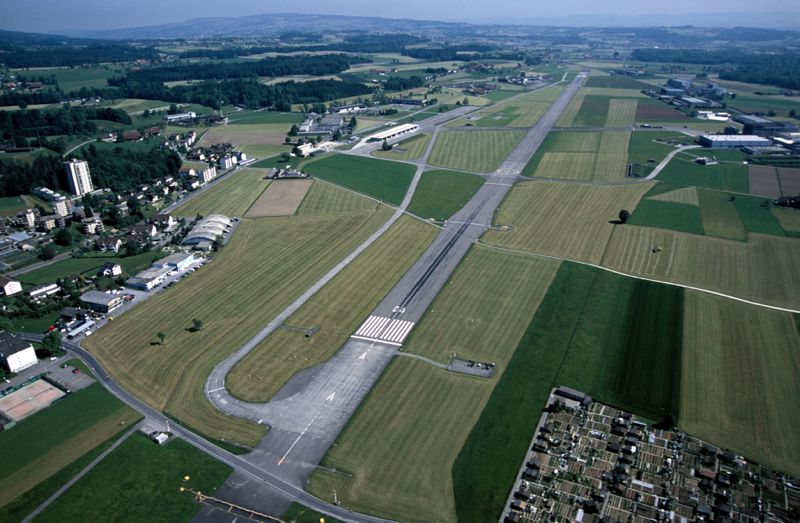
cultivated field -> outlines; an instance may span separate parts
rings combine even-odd
[[[627,273],[705,288],[779,306],[800,309],[800,269],[795,261],[800,258],[800,242],[792,239],[751,233],[746,243],[688,234],[662,229],[655,229],[632,226],[623,226],[614,229],[602,262],[604,266]],[[661,252],[652,253],[653,246],[661,247]]]
[[[298,180],[282,180],[274,182],[268,187],[248,210],[245,216],[250,218],[280,216],[289,216],[294,215],[312,185],[313,180],[307,179],[300,179]]]
[[[693,187],[681,187],[683,188],[674,189],[652,196],[648,196],[647,199],[691,205],[696,206],[700,206],[697,188]]]
[[[616,219],[620,209],[633,209],[652,184],[647,183],[623,187],[578,185],[549,182],[526,182],[515,185],[497,212],[493,222],[499,225],[511,225],[512,231],[488,231],[483,237],[483,242],[516,250],[546,254],[598,263],[602,257],[608,241],[615,226],[608,221]]]
[[[296,372],[328,360],[342,345],[436,236],[438,229],[408,217],[402,217],[391,229],[300,309],[287,320],[284,324],[298,329],[278,329],[238,364],[226,378],[226,387],[235,396],[249,401],[260,402],[268,401]],[[314,334],[307,338],[302,329],[310,329]]]
[[[778,169],[771,166],[767,166],[751,164],[748,167],[749,192],[752,194],[776,198],[783,196],[781,189],[778,174]]]
[[[572,122],[572,127],[604,127],[607,120],[609,112],[609,107],[611,98],[606,96],[584,95],[582,103]]]
[[[119,383],[156,408],[164,411],[204,434],[214,438],[253,445],[263,436],[264,428],[220,413],[204,398],[203,389],[206,378],[214,366],[241,345],[389,217],[390,210],[384,209],[329,216],[304,216],[249,220],[242,220],[229,244],[215,258],[213,262],[171,289],[143,303],[94,334],[84,344]],[[205,324],[200,332],[189,332],[195,317]],[[167,334],[164,346],[154,342],[157,330]]]
[[[319,472],[312,477],[311,491],[328,499],[334,487],[345,506],[411,521],[452,521],[456,519],[451,468],[464,442],[556,272],[559,263],[499,253],[477,247],[470,251],[453,276],[452,281],[438,297],[410,338],[405,350],[446,361],[450,353],[497,363],[496,375],[488,380],[475,379],[437,369],[424,363],[400,358],[391,364],[325,459],[324,464],[352,474],[352,478]]]
[[[630,133],[624,132],[556,132],[550,134],[542,146],[524,169],[524,174],[545,178],[554,178],[590,181],[612,181],[625,179]]]
[[[373,200],[353,191],[341,188],[323,181],[314,182],[297,210],[297,215],[326,215],[364,210],[377,207],[378,203]]]
[[[280,124],[241,124],[221,126],[211,128],[203,137],[199,145],[206,146],[216,143],[231,143],[237,145],[248,145],[246,144],[263,145],[267,144],[276,145],[282,145],[289,130],[292,125],[286,123]]]
[[[492,172],[498,167],[524,136],[524,133],[516,131],[453,131],[440,133],[434,146],[429,159],[429,164],[471,172]]]
[[[797,437],[797,428],[800,424],[800,383],[797,379],[800,368],[800,340],[792,314],[773,311],[699,293],[688,291],[686,295],[684,326],[683,374],[679,426],[684,431],[742,454],[747,458],[795,476],[800,475],[800,442]]]
[[[609,109],[605,124],[606,127],[624,127],[633,125],[635,118],[637,105],[637,100],[628,98],[612,98],[609,103]]]
[[[743,241],[747,241],[747,233],[735,205],[731,202],[727,193],[702,188],[697,190],[700,206],[703,228],[706,235],[722,238]]]
[[[3,467],[0,474],[0,506],[5,505],[107,440],[140,418],[139,414],[126,406],[104,390],[98,383],[68,397],[25,420],[12,430],[0,433],[0,447],[4,449]]]
[[[188,201],[178,206],[172,213],[178,216],[194,217],[198,214],[205,215],[216,213],[231,216],[243,216],[269,185],[270,181],[266,179],[268,169],[248,168],[228,175],[214,186]]]
[[[653,122],[680,122],[687,123],[692,120],[685,114],[665,103],[651,98],[640,99],[638,103],[635,117],[636,121]]]
[[[699,206],[685,204],[651,198],[643,198],[638,204],[632,214],[628,223],[648,227],[656,227],[700,235],[704,234],[703,221]]]
[[[778,168],[778,173],[781,183],[782,192],[786,196],[795,196],[800,194],[800,169],[794,168],[782,168]]]
[[[424,152],[430,140],[430,136],[425,134],[421,134],[401,141],[394,145],[391,150],[387,151],[379,150],[372,154],[378,157],[393,160],[414,160],[420,158]]]
[[[407,210],[411,213],[423,218],[431,218],[435,220],[446,220],[465,205],[486,180],[476,175],[455,171],[425,171],[421,177],[410,204]]]
[[[776,207],[772,207],[771,211],[782,227],[786,231],[788,235],[795,236],[800,236],[800,214],[799,210]]]

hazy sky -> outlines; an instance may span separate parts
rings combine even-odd
[[[696,0],[669,0],[662,2],[635,0],[565,0],[552,1],[532,0],[398,0],[389,2],[378,0],[307,0],[292,2],[264,0],[4,0],[0,3],[0,28],[10,30],[56,32],[72,29],[101,29],[153,25],[209,16],[235,16],[266,13],[280,13],[293,12],[451,20],[479,21],[487,17],[541,17],[598,14],[613,14],[632,15],[705,13],[712,12],[741,12],[782,11],[800,14],[800,0],[727,0],[723,2],[700,2]]]

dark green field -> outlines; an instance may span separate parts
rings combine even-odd
[[[601,127],[605,126],[606,121],[608,114],[610,97],[594,95],[586,95],[577,114],[574,119],[572,125],[574,127]]]
[[[622,76],[590,76],[584,85],[587,87],[610,88],[632,89],[639,90],[654,88],[651,84],[644,83],[628,77]]]
[[[42,513],[41,521],[107,521],[110,515],[119,515],[121,520],[127,521],[170,522],[191,520],[201,507],[189,493],[180,493],[179,488],[184,485],[207,494],[213,493],[232,472],[231,468],[206,455],[180,439],[176,439],[163,446],[156,445],[149,438],[138,432],[130,437]],[[185,475],[191,476],[189,481],[182,481]]]
[[[691,151],[691,155],[686,153],[681,153],[675,156],[658,176],[659,181],[678,185],[704,187],[720,190],[726,190],[745,193],[749,192],[749,183],[747,166],[734,160],[735,155],[725,151],[713,151],[700,149]],[[691,159],[698,156],[715,156],[724,162],[717,165],[704,166],[694,163]]]
[[[704,231],[700,208],[696,206],[666,201],[652,200],[644,197],[630,216],[629,223],[637,225],[662,228],[702,235]]]
[[[627,278],[586,266],[564,263],[477,423],[467,440],[453,468],[454,487],[459,521],[496,521],[533,434],[539,413],[551,388],[566,385],[587,392],[599,400],[656,420],[670,415],[677,419],[680,387],[683,289]]]
[[[422,176],[407,211],[423,218],[432,218],[438,221],[446,220],[465,205],[485,181],[482,177],[467,173],[452,171],[427,171]]]
[[[305,171],[313,176],[327,180],[392,204],[396,205],[400,204],[409,186],[415,171],[415,167],[411,165],[383,160],[336,154],[321,159],[306,165]]]
[[[287,133],[291,124],[298,124],[302,122],[305,115],[302,113],[287,113],[264,111],[250,111],[243,114],[239,114],[235,112],[228,113],[229,121],[230,124],[287,124]]]
[[[746,230],[749,232],[786,236],[786,232],[777,220],[771,210],[771,199],[763,197],[743,195],[738,194],[734,196],[733,203]]]
[[[38,285],[46,283],[51,283],[58,279],[73,274],[84,274],[88,276],[95,276],[98,270],[107,262],[113,262],[121,265],[126,274],[132,274],[147,267],[154,261],[162,256],[160,252],[149,252],[127,257],[102,256],[86,256],[75,258],[68,258],[45,267],[19,275],[19,281],[26,285]]]

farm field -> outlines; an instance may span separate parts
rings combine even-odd
[[[673,150],[674,146],[670,144],[654,140],[676,140],[686,136],[679,133],[670,132],[648,131],[633,131],[630,136],[628,152],[628,160],[633,166],[633,175],[643,177],[651,173],[654,167]]]
[[[680,376],[682,289],[635,280],[577,264],[563,263],[544,300],[540,306],[453,467],[459,521],[486,521],[496,519],[535,429],[535,416],[519,416],[520,407],[534,414],[539,411],[552,386],[566,385],[588,392],[595,398],[659,419],[677,407]]]
[[[424,153],[430,141],[430,136],[425,134],[420,134],[401,141],[394,145],[391,150],[387,151],[379,150],[372,154],[376,157],[393,160],[414,160],[420,158]]]
[[[741,153],[737,151],[720,151],[704,149],[694,149],[689,151],[678,153],[661,172],[658,176],[658,181],[678,185],[705,187],[720,190],[726,190],[744,193],[749,192],[748,169],[741,161]],[[716,156],[721,162],[716,165],[700,165],[693,162],[694,158],[704,156]]]
[[[79,90],[81,87],[94,88],[108,88],[107,78],[123,74],[123,68],[114,68],[106,66],[99,66],[90,68],[38,68],[32,73],[36,76],[43,76],[45,77],[54,76],[60,89],[66,93]],[[20,70],[23,74],[28,75],[29,71]]]
[[[24,285],[34,286],[54,282],[58,279],[73,274],[80,274],[91,277],[96,276],[99,269],[107,262],[112,262],[121,265],[125,274],[131,275],[147,267],[154,261],[163,256],[159,252],[148,252],[137,255],[123,257],[113,256],[85,256],[65,259],[33,271],[21,274],[16,278]]]
[[[455,171],[427,171],[423,173],[407,211],[423,218],[431,218],[438,221],[446,220],[463,207],[481,186],[485,182],[484,178],[472,174]]]
[[[154,407],[180,420],[201,433],[216,439],[253,446],[263,435],[265,428],[221,414],[203,396],[203,385],[212,368],[251,337],[265,324],[385,221],[392,211],[385,208],[328,216],[298,216],[251,220],[243,219],[229,243],[210,264],[172,288],[146,301],[94,334],[84,344],[118,382]],[[202,332],[189,332],[194,318],[203,320]],[[157,330],[167,334],[163,347],[154,341]],[[141,325],[150,325],[153,329],[142,329]]]
[[[322,463],[354,475],[350,478],[319,471],[312,476],[311,491],[328,499],[334,487],[345,506],[411,521],[454,521],[455,517],[451,469],[460,448],[491,392],[556,272],[559,263],[495,252],[476,246],[467,254],[443,293],[438,296],[409,340],[406,350],[446,362],[450,352],[496,362],[495,378],[483,380],[446,372],[418,361],[399,358],[392,362]],[[472,295],[491,299],[464,299]],[[490,334],[480,327],[492,326]],[[427,431],[419,431],[420,426],[429,427]],[[504,313],[497,313],[498,304]]]
[[[665,103],[655,99],[647,97],[638,101],[637,109],[635,118],[637,122],[675,122],[687,124],[691,121],[693,126],[697,121],[694,121],[685,114]]]
[[[236,397],[253,402],[267,402],[296,372],[328,360],[346,341],[390,289],[430,244],[438,232],[436,228],[409,217],[402,218],[372,246],[360,256],[284,323],[302,329],[315,329],[314,334],[307,338],[302,330],[278,329],[234,367],[226,379],[226,387]]]
[[[588,88],[606,88],[621,89],[626,91],[630,91],[632,95],[641,94],[637,92],[652,87],[648,84],[625,76],[601,76],[591,75],[586,81],[584,85]]]
[[[647,98],[648,96],[634,89],[616,88],[594,87],[582,87],[581,92],[585,95],[603,96],[620,99],[626,99],[634,102],[638,100]]]
[[[572,180],[599,181],[611,181],[624,179],[626,174],[628,143],[631,133],[623,132],[576,132],[561,131],[551,133],[523,170],[523,175],[547,178],[559,178]]]
[[[263,159],[278,155],[284,151],[289,152],[292,147],[287,145],[263,144],[259,145],[251,144],[246,144],[244,145],[239,145],[236,150],[241,151],[248,155],[249,158]]]
[[[375,201],[351,190],[344,189],[323,181],[315,180],[299,207],[297,211],[297,215],[327,215],[339,213],[347,213],[374,208],[379,204]]]
[[[472,172],[492,172],[498,167],[524,136],[524,132],[514,131],[451,131],[440,133],[433,147],[429,160],[430,164],[448,168]]]
[[[557,120],[555,126],[561,128],[573,127],[573,122],[581,108],[585,95],[585,89],[581,87],[578,91]],[[552,131],[549,135],[553,135]]]
[[[399,205],[402,201],[416,171],[414,166],[397,162],[339,154],[335,154],[307,164],[303,170],[314,176],[365,194],[394,205]]]
[[[646,228],[628,225],[614,229],[601,265],[626,273],[700,287],[782,307],[799,308],[800,270],[794,260],[800,259],[800,242],[793,239],[753,233],[749,234],[747,243],[677,232],[664,229]],[[662,252],[652,253],[653,246],[659,246]]]
[[[259,124],[244,123],[238,124],[214,127],[207,132],[199,143],[199,145],[206,146],[216,143],[231,143],[238,146],[245,145],[283,145],[285,138],[290,129],[291,123]]]
[[[636,99],[624,98],[611,98],[609,102],[609,109],[605,124],[606,127],[624,127],[633,125],[635,118],[637,103]]]
[[[796,210],[777,207],[772,207],[771,211],[782,227],[789,236],[800,236],[800,213]]]
[[[560,84],[546,87],[495,105],[480,111],[471,117],[458,119],[447,125],[451,127],[455,127],[467,125],[475,125],[479,127],[531,127],[542,117],[565,88]]]
[[[795,428],[800,425],[800,384],[796,378],[800,369],[800,341],[792,314],[768,310],[688,290],[685,298],[683,370],[679,427],[686,432],[742,454],[747,458],[793,475],[800,476],[800,449]]]
[[[0,507],[7,504],[114,436],[126,427],[136,422],[141,416],[111,395],[100,384],[96,383],[59,401],[26,419],[11,430],[0,433],[0,445],[5,451],[0,479]]]
[[[230,467],[203,453],[181,439],[175,439],[162,446],[154,444],[147,436],[137,432],[132,435],[45,510],[39,517],[42,521],[67,521],[76,519],[102,521],[107,520],[109,514],[121,514],[128,521],[189,521],[203,506],[195,501],[192,494],[179,492],[183,477],[187,475],[192,479],[185,482],[186,486],[210,495],[222,484],[232,471]]]
[[[582,103],[572,122],[572,127],[604,127],[608,117],[611,98],[606,96],[584,95]]]
[[[704,233],[710,236],[727,239],[743,241],[747,241],[747,231],[741,220],[734,203],[730,201],[730,196],[724,192],[705,189],[697,189]],[[767,208],[764,213],[770,213]]]
[[[793,110],[797,111],[799,104],[797,98],[779,95],[771,95],[767,96],[738,92],[735,99],[728,100],[728,105],[737,110],[748,113],[767,113],[772,110],[779,117],[790,117],[789,112]]]
[[[672,201],[666,201],[657,197],[651,199],[644,197],[638,204],[628,220],[630,224],[648,227],[656,227],[700,235],[704,234],[704,222],[699,205],[694,205]]]
[[[270,185],[270,181],[265,179],[268,169],[248,168],[227,175],[214,186],[177,207],[173,212],[174,215],[193,218],[199,214],[204,216],[215,213],[230,216],[243,216],[254,202],[259,198],[266,188]]]
[[[245,216],[253,218],[279,216],[293,216],[309,190],[314,180],[306,179],[298,179],[296,180],[282,180],[273,182],[269,186],[252,205],[248,210]]]
[[[229,124],[234,125],[249,124],[247,125],[258,124],[285,124],[289,127],[293,124],[301,124],[305,117],[304,113],[293,112],[289,113],[284,112],[264,111],[242,111],[228,114]]]
[[[171,103],[163,101],[127,98],[119,101],[113,104],[109,105],[109,107],[120,109],[129,113],[129,114],[140,113],[146,110],[167,110]],[[176,104],[180,107],[186,104]]]
[[[599,263],[615,226],[609,220],[616,220],[620,209],[633,209],[652,184],[645,183],[622,187],[606,186],[595,186],[534,181],[517,184],[508,195],[496,213],[494,224],[513,226],[511,231],[487,231],[484,235],[482,241],[489,244],[520,251],[545,254]]]

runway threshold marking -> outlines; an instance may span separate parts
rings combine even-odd
[[[352,337],[354,338],[393,344],[393,345],[401,346],[403,341],[415,324],[414,322],[393,318],[375,315],[369,316]]]

